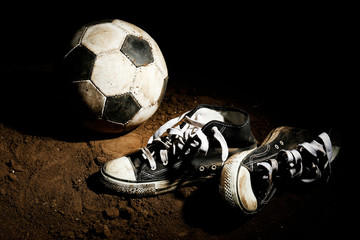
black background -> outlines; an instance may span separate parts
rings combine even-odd
[[[79,3],[53,2],[37,4],[33,3],[24,4],[12,3],[2,6],[1,27],[1,69],[3,73],[2,86],[7,91],[2,91],[3,99],[13,98],[12,88],[28,87],[37,81],[33,76],[26,77],[26,69],[37,69],[41,66],[56,66],[69,49],[68,44],[76,30],[86,23],[103,19],[116,18],[130,22],[145,30],[156,40],[162,51],[168,66],[170,81],[178,86],[190,86],[206,93],[238,95],[240,101],[266,104],[273,113],[281,117],[285,114],[301,120],[329,123],[339,125],[353,100],[351,81],[348,73],[351,66],[349,59],[351,54],[349,27],[352,15],[345,8],[335,5],[261,5],[249,7],[236,3],[230,4],[217,2],[204,4],[170,2],[161,4],[135,2],[128,4],[121,2],[110,3],[105,1],[93,3]],[[12,78],[19,70],[25,72],[21,77]]]

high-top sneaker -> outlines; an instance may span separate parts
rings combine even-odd
[[[313,132],[308,130],[288,127],[281,127],[275,129],[271,132],[260,146],[249,154],[243,153],[236,154],[229,158],[222,171],[220,183],[220,193],[228,203],[235,207],[239,207],[243,212],[251,214],[257,212],[263,208],[273,196],[279,183],[284,179],[288,181],[290,179],[307,183],[313,182],[319,179],[327,179],[331,171],[331,163],[337,155],[340,148],[340,145],[336,137],[329,139],[335,134],[322,133],[318,136]]]
[[[225,161],[234,154],[250,150],[256,148],[256,141],[250,129],[249,117],[247,113],[239,109],[220,107],[208,105],[200,105],[191,111],[185,113],[180,117],[172,119],[159,128],[149,140],[147,146],[135,152],[123,157],[108,162],[102,167],[101,171],[102,181],[104,185],[120,193],[141,196],[148,196],[168,192],[186,184],[219,176]]]

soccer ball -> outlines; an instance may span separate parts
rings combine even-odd
[[[131,130],[151,117],[157,110],[166,90],[168,78],[168,72],[164,58],[156,42],[146,32],[134,25],[127,22],[115,19],[98,22],[83,26],[76,33],[71,42],[71,50],[65,55],[63,67],[64,77],[71,83],[70,103],[80,114],[85,126],[96,131],[110,133],[117,133]]]

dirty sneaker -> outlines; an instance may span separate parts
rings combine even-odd
[[[322,133],[317,136],[313,132],[302,129],[287,127],[280,127],[272,131],[267,137],[260,147],[248,154],[241,153],[233,155],[227,162],[222,171],[220,183],[220,193],[226,201],[235,207],[239,207],[244,212],[250,214],[255,213],[262,209],[273,196],[279,183],[282,181],[290,179],[307,183],[313,182],[319,179],[327,179],[331,171],[331,163],[337,155],[340,148],[337,141],[329,138],[332,134]]]
[[[127,194],[139,196],[145,196],[154,195],[171,191],[181,186],[194,182],[208,179],[220,175],[224,162],[233,154],[242,152],[256,147],[256,141],[250,129],[249,117],[247,113],[239,109],[220,107],[208,105],[200,105],[191,111],[185,113],[179,117],[172,119],[159,128],[149,140],[147,146],[135,152],[123,157],[108,162],[101,168],[101,180],[104,185],[111,189],[123,194]]]

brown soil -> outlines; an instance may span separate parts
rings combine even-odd
[[[0,239],[195,239],[305,239],[348,233],[349,211],[343,210],[351,208],[351,195],[346,188],[348,179],[342,164],[338,164],[329,183],[307,186],[292,186],[279,191],[264,210],[253,216],[247,216],[226,205],[218,194],[217,183],[212,183],[186,187],[175,192],[149,198],[130,198],[113,194],[107,191],[97,184],[96,177],[101,165],[110,160],[124,155],[145,145],[149,137],[166,121],[177,116],[201,103],[239,107],[249,112],[254,135],[260,143],[270,130],[280,125],[292,123],[291,119],[277,116],[263,100],[245,100],[236,94],[229,95],[225,92],[220,93],[217,89],[203,89],[170,82],[166,95],[159,109],[152,118],[128,134],[120,135],[101,135],[90,132],[75,123],[64,114],[64,107],[51,91],[55,89],[55,85],[43,84],[52,71],[47,67],[38,69],[32,67],[31,76],[38,79],[38,84],[30,84],[21,77],[29,74],[29,70],[23,68],[16,76],[22,85],[19,90],[16,83],[11,83],[3,89],[1,100],[2,113],[0,120]],[[9,98],[17,88],[15,100]],[[6,74],[11,75],[20,69],[13,69]]]

